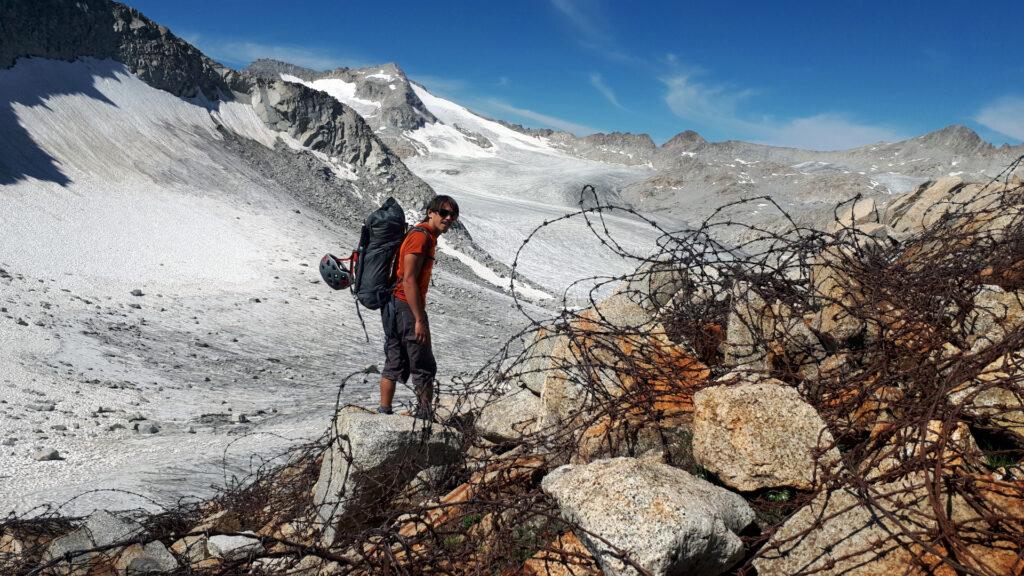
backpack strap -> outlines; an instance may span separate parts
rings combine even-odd
[[[428,242],[432,243],[431,252],[433,252],[436,248],[436,239],[424,227],[414,226],[407,232],[407,236],[413,232],[418,231],[423,233],[427,235]],[[429,259],[433,260],[435,258],[432,256],[425,256]]]
[[[393,292],[398,283],[397,272],[401,250],[401,245],[400,243],[398,249],[396,252],[392,263],[392,267],[390,275],[391,280],[389,288],[389,292]],[[428,241],[433,241],[432,252],[436,247],[436,241],[430,233],[424,228],[417,226],[412,226],[406,233],[402,243],[414,232],[418,231],[427,235]],[[434,260],[434,256],[425,256],[429,259]]]

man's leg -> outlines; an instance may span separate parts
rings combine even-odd
[[[402,343],[401,331],[389,335],[385,329],[385,359],[384,366],[381,372],[379,412],[388,414],[392,413],[392,404],[397,382],[405,382],[409,375],[409,361],[407,353]]]
[[[379,412],[390,414],[392,411],[392,404],[396,386],[394,379],[387,378],[382,376],[380,382],[380,393]]]
[[[428,419],[432,418],[432,404],[435,378],[437,367],[430,342],[422,346],[414,341],[407,342],[412,382],[417,397],[416,416],[421,418]]]

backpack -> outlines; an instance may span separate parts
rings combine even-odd
[[[339,259],[329,254],[324,256],[321,262],[321,273],[325,281],[334,289],[350,288],[356,299],[356,310],[365,333],[365,325],[359,312],[359,305],[374,310],[385,308],[392,299],[392,294],[397,282],[396,274],[399,250],[407,234],[417,230],[426,233],[422,228],[414,227],[410,229],[406,223],[404,211],[394,197],[389,197],[380,208],[369,214],[362,225],[358,247],[348,259]],[[344,281],[351,277],[351,285]]]
[[[368,309],[379,310],[390,297],[390,292],[393,287],[391,280],[397,254],[407,232],[407,226],[403,209],[393,197],[389,197],[380,208],[367,216],[363,224],[355,260],[355,277],[352,289],[358,302]]]

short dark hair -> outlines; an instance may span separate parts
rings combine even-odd
[[[437,195],[430,200],[425,209],[423,222],[427,220],[427,215],[432,211],[437,212],[442,209],[443,209],[446,204],[450,206],[456,217],[459,215],[459,208],[458,204],[451,196],[445,195]]]

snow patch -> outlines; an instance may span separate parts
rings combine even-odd
[[[260,143],[268,148],[273,148],[280,134],[269,129],[266,125],[258,116],[252,106],[239,102],[221,102],[217,110],[211,112],[212,117],[224,127],[241,136]]]
[[[395,76],[384,72],[384,70],[379,70],[378,72],[364,76],[367,78],[380,79],[386,82],[393,82],[396,78]]]
[[[444,253],[454,257],[467,266],[479,277],[489,283],[505,290],[510,290],[510,278],[501,275],[469,255],[454,248],[443,238],[438,238],[438,248]],[[519,281],[515,286],[516,293],[529,299],[536,301],[545,300],[553,298],[550,294],[530,287]]]
[[[497,150],[506,147],[538,152],[542,152],[549,155],[564,156],[565,154],[553,148],[543,139],[519,133],[496,122],[482,118],[463,107],[450,101],[435,96],[416,84],[412,84],[413,91],[420,99],[428,110],[444,123],[450,125],[458,125],[473,132],[480,133],[490,140]]]
[[[484,149],[468,140],[463,134],[453,127],[440,123],[429,123],[413,131],[408,131],[404,133],[407,137],[423,145],[430,154],[453,156],[463,158],[487,158],[494,155],[493,149]]]
[[[312,82],[308,82],[300,78],[286,74],[281,74],[281,79],[287,82],[301,84],[319,91],[325,92],[340,102],[352,108],[363,117],[372,116],[378,113],[381,107],[379,102],[357,98],[355,95],[357,87],[355,83],[333,78],[316,80]]]

